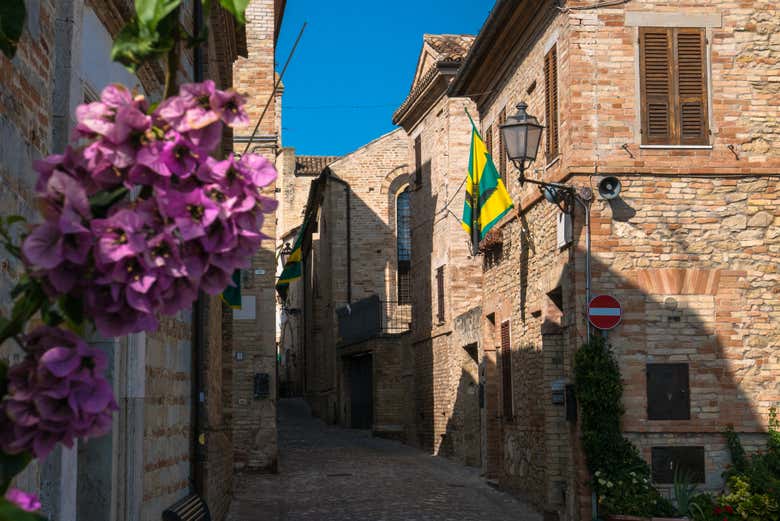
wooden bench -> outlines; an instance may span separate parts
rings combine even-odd
[[[203,499],[196,495],[189,495],[177,502],[162,513],[162,521],[211,521],[210,512],[207,505]]]

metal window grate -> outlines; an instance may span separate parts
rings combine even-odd
[[[411,303],[411,246],[412,242],[411,235],[411,203],[409,190],[407,189],[399,194],[396,200],[397,246],[397,282],[398,304],[407,304]]]

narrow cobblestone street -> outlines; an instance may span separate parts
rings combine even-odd
[[[470,521],[479,520],[502,521],[535,521],[541,519],[530,507],[509,495],[493,489],[480,478],[477,469],[465,467],[444,458],[434,457],[400,443],[372,437],[365,431],[356,431],[327,425],[310,415],[307,405],[301,399],[280,400],[279,437],[279,475],[238,475],[235,487],[235,495],[228,521],[401,521],[414,520],[437,521]]]

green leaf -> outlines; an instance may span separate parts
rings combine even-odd
[[[116,36],[111,52],[111,58],[127,67],[131,72],[135,72],[140,65],[152,57],[158,56],[154,48],[158,38],[156,34],[151,35],[146,33],[146,31],[142,32],[137,19],[134,19],[124,27]]]
[[[4,495],[11,483],[12,479],[26,467],[32,459],[32,455],[28,452],[24,452],[19,454],[10,454],[0,453],[0,492]]]
[[[0,327],[0,345],[7,339],[16,335],[22,332],[26,323],[40,308],[46,300],[46,296],[39,284],[31,281],[29,286],[24,291],[16,301],[13,307],[11,319]]]
[[[102,191],[90,197],[89,199],[91,210],[94,216],[98,218],[102,218],[106,216],[110,207],[124,198],[130,191],[124,187],[119,187],[109,191]]]
[[[139,22],[143,26],[151,33],[155,32],[159,23],[176,9],[181,4],[181,0],[135,0],[135,8]]]
[[[250,0],[219,0],[220,5],[234,16],[239,23],[245,24],[245,12]]]
[[[10,60],[15,54],[17,45],[25,25],[26,12],[24,0],[2,0],[0,3],[0,49]]]
[[[55,327],[62,323],[64,320],[63,316],[56,310],[50,307],[46,306],[41,310],[42,319],[48,326]]]
[[[58,305],[63,314],[65,319],[70,326],[74,328],[80,328],[85,319],[84,315],[83,302],[80,298],[74,297],[70,295],[63,295],[58,301]]]
[[[0,521],[45,521],[45,518],[40,516],[41,515],[31,512],[27,512],[20,509],[15,505],[4,499],[0,499]]]
[[[15,223],[20,222],[25,222],[26,218],[20,215],[11,215],[6,217],[6,222],[8,227],[12,227]]]

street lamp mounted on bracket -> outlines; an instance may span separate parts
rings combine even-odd
[[[520,102],[516,107],[518,111],[515,115],[507,117],[507,122],[499,126],[507,156],[519,171],[518,180],[521,186],[526,182],[539,186],[540,191],[547,201],[557,205],[564,213],[570,213],[572,209],[575,195],[574,188],[558,183],[549,183],[532,179],[526,178],[524,174],[526,167],[526,162],[531,163],[536,159],[541,138],[542,131],[545,127],[539,123],[537,118],[527,113],[527,106],[526,102]]]
[[[590,204],[593,198],[593,191],[588,187],[581,187],[578,193],[574,187],[558,183],[550,183],[526,178],[524,174],[527,162],[533,162],[536,158],[541,138],[542,131],[545,127],[538,122],[537,118],[527,113],[527,106],[526,102],[521,102],[516,106],[518,111],[514,116],[510,116],[504,124],[499,126],[502,138],[507,156],[519,171],[518,180],[521,186],[526,182],[538,185],[542,194],[547,201],[557,205],[565,213],[570,214],[576,201],[583,207],[585,214],[584,224],[586,228],[586,279],[585,283],[586,295],[586,302],[590,302],[591,294],[591,263]],[[587,327],[588,337],[592,334],[589,321]]]

